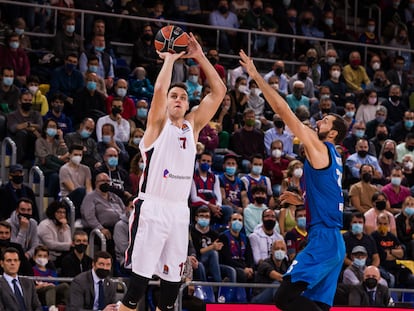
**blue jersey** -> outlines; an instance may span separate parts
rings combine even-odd
[[[343,225],[343,209],[342,178],[342,174],[343,170],[341,157],[337,152],[334,145],[325,141],[324,143],[327,147],[329,156],[329,167],[322,169],[314,169],[306,160],[304,166],[305,188],[305,202],[307,210],[307,222],[311,229],[319,226],[329,228],[336,228],[341,229]]]

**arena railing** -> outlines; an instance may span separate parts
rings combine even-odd
[[[100,240],[101,244],[100,246],[102,251],[106,251],[107,247],[107,243],[105,235],[97,228],[95,228],[90,232],[89,239],[89,249],[90,257],[93,258],[95,249],[94,250],[95,244],[95,236],[97,236]]]
[[[15,165],[16,163],[17,147],[15,142],[9,137],[5,137],[2,142],[1,147],[1,166],[0,171],[1,179],[2,183],[6,183],[8,182],[8,178],[6,170],[6,167],[10,167],[10,165]],[[7,153],[7,148],[8,146],[11,150],[10,149],[11,153],[9,156]]]
[[[84,37],[85,15],[103,16],[118,19],[126,19],[144,22],[155,22],[167,25],[180,25],[212,32],[215,44],[214,48],[217,48],[220,52],[219,39],[220,31],[233,31],[247,36],[247,43],[246,54],[252,55],[252,44],[254,35],[271,36],[278,38],[283,38],[298,40],[311,40],[319,43],[325,52],[333,45],[340,45],[349,47],[351,50],[356,49],[364,50],[363,60],[366,65],[367,58],[367,50],[390,51],[398,51],[398,53],[405,52],[414,53],[413,49],[398,48],[382,45],[362,44],[364,43],[328,39],[286,34],[259,31],[244,29],[238,29],[213,26],[205,24],[198,24],[172,20],[163,20],[151,18],[110,13],[57,7],[10,0],[0,0],[0,2],[5,4],[23,6],[41,8],[45,8],[53,11],[55,16],[54,23],[54,33],[50,34],[44,34],[36,32],[27,32],[27,35],[32,36],[48,37],[53,38],[58,28],[56,16],[57,11],[75,12],[80,16],[81,24],[81,36]],[[220,53],[220,57],[237,60],[239,57],[236,50],[234,54],[230,54]],[[110,42],[115,46],[122,46],[133,47],[132,43],[119,42],[114,40]],[[268,63],[273,63],[275,59],[259,57],[252,57],[257,61]],[[297,61],[284,60],[286,64],[291,65],[297,64]]]
[[[45,207],[44,203],[45,195],[45,177],[42,170],[37,166],[36,165],[31,167],[29,171],[29,186],[33,191],[38,198],[37,203],[38,213],[39,217],[39,221],[43,220],[46,216],[45,215]],[[36,180],[35,175],[39,176]],[[37,184],[37,188],[36,190],[36,186]]]
[[[74,204],[70,198],[66,197],[64,197],[60,200],[63,202],[67,205],[69,209],[70,215],[69,223],[72,235],[73,237],[73,233],[75,232],[75,215],[76,211],[75,210],[76,208]]]

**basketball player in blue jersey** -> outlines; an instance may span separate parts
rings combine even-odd
[[[308,244],[297,256],[284,276],[283,281],[275,295],[275,302],[277,307],[284,311],[311,310],[329,310],[332,305],[338,279],[345,255],[344,241],[340,231],[342,227],[343,200],[341,183],[342,175],[342,165],[341,158],[335,149],[335,145],[340,143],[346,134],[347,128],[343,119],[339,115],[330,114],[318,121],[316,132],[299,121],[284,100],[263,79],[256,69],[252,60],[242,51],[240,51],[241,64],[247,71],[251,79],[256,81],[273,110],[278,113],[285,123],[304,145],[306,156],[306,160],[304,168],[305,184],[305,205],[307,209],[308,222],[309,226]]]
[[[158,275],[161,279],[160,300],[157,310],[165,311],[173,309],[178,292],[183,268],[187,258],[189,223],[189,211],[188,202],[194,170],[196,147],[199,133],[214,115],[226,93],[226,88],[216,71],[204,54],[201,47],[191,33],[186,53],[173,54],[167,53],[157,53],[164,62],[154,86],[154,95],[148,115],[147,127],[139,146],[145,165],[140,183],[138,199],[135,203],[135,210],[129,219],[130,235],[130,245],[126,252],[126,266],[133,268],[127,292],[123,299],[119,310],[136,310],[137,303],[144,295],[152,275]],[[174,62],[180,58],[193,58],[206,74],[212,92],[203,98],[197,110],[185,114],[189,109],[188,94],[184,84],[170,85]]]

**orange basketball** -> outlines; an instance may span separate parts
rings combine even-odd
[[[155,37],[154,43],[156,50],[162,52],[179,53],[186,50],[188,43],[188,34],[181,29],[181,28],[177,26],[169,25],[170,26],[165,26],[158,31]]]

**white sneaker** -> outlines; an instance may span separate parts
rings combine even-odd
[[[51,311],[58,311],[59,310],[55,305],[51,305],[53,306],[50,306],[48,310]]]

